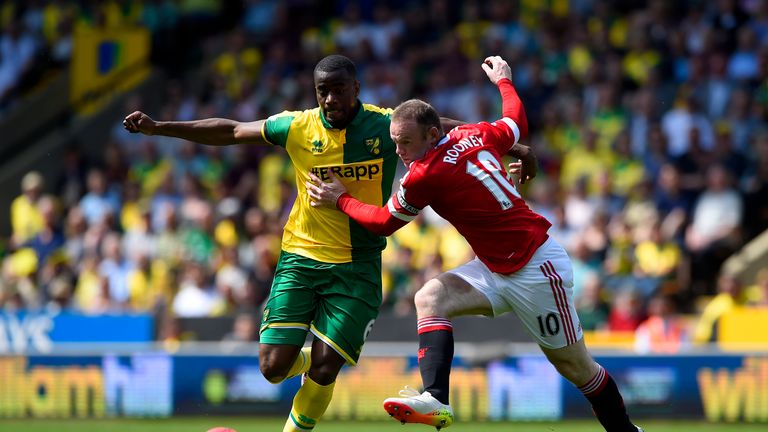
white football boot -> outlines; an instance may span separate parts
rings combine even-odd
[[[407,386],[399,392],[400,397],[388,398],[383,402],[384,409],[393,417],[398,420],[403,424],[408,423],[420,423],[436,427],[438,431],[442,428],[452,425],[454,417],[451,406],[442,403],[435,398],[427,391],[420,393],[414,389]]]

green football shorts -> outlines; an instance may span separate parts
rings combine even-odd
[[[339,264],[325,263],[282,251],[277,265],[269,297],[264,310],[260,331],[260,343],[277,344],[304,345],[308,329],[336,351],[351,365],[356,365],[363,345],[378,314],[382,299],[381,270],[381,261],[379,257],[365,260]]]

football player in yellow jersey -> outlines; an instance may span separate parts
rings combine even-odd
[[[298,194],[285,227],[280,257],[261,325],[259,362],[262,373],[273,384],[306,372],[306,379],[296,396],[283,432],[312,430],[330,402],[336,377],[344,363],[356,364],[363,344],[377,316],[381,302],[381,252],[387,243],[384,238],[371,234],[341,212],[311,206],[305,188],[310,172],[327,180],[331,172],[363,201],[380,206],[389,198],[398,158],[389,131],[391,110],[362,103],[357,99],[360,87],[353,62],[344,56],[332,55],[322,59],[313,70],[318,108],[302,111],[287,111],[253,123],[216,118],[182,122],[158,122],[138,110],[125,117],[124,126],[129,132],[176,137],[209,145],[252,144],[268,144],[284,146],[295,168]],[[310,330],[315,336],[311,349],[301,349]],[[448,131],[461,122],[443,119],[443,127]]]

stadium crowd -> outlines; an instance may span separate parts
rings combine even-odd
[[[735,304],[768,305],[768,274],[762,272],[756,280],[741,280],[720,270],[723,261],[768,226],[768,0],[666,1],[529,0],[453,1],[449,0],[336,2],[334,9],[319,1],[250,0],[243,2],[240,26],[207,39],[204,60],[191,75],[170,80],[161,110],[151,114],[159,120],[225,117],[249,122],[281,111],[316,107],[311,70],[318,57],[341,52],[355,61],[361,74],[361,101],[391,107],[410,97],[424,98],[445,116],[472,122],[497,119],[501,108],[479,65],[485,56],[496,53],[509,61],[529,119],[531,139],[540,164],[538,177],[520,189],[531,207],[553,223],[550,234],[566,247],[573,259],[577,308],[584,330],[637,331],[640,339],[674,321],[675,341],[710,340],[712,317]],[[21,180],[21,193],[11,206],[13,233],[7,242],[0,281],[0,307],[8,310],[43,307],[70,308],[90,313],[136,309],[181,317],[202,317],[257,310],[267,295],[280,246],[281,228],[295,195],[291,167],[283,150],[248,146],[208,147],[171,138],[127,134],[118,118],[99,160],[92,160],[75,147],[69,150],[58,179],[31,172]],[[413,293],[427,279],[472,257],[471,249],[452,227],[428,212],[390,238],[384,257],[385,308],[400,314],[413,313]],[[147,8],[174,11],[191,2],[158,1],[84,2],[26,1],[23,21],[3,19],[0,72],[9,61],[20,67],[4,50],[14,48],[17,23],[45,37],[47,45],[63,53],[43,13],[54,6],[108,11],[129,22],[174,32],[173,23],[147,12]],[[678,314],[699,311],[710,297],[715,306],[699,329],[677,322]],[[140,95],[130,96],[124,113],[143,107]]]

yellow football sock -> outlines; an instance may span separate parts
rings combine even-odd
[[[282,432],[303,432],[313,429],[317,422],[325,412],[331,400],[335,382],[324,386],[318,384],[308,377],[297,393],[294,398],[291,412]]]
[[[300,351],[293,364],[289,370],[287,374],[286,379],[288,379],[305,373],[309,370],[311,363],[311,347],[303,347]]]

